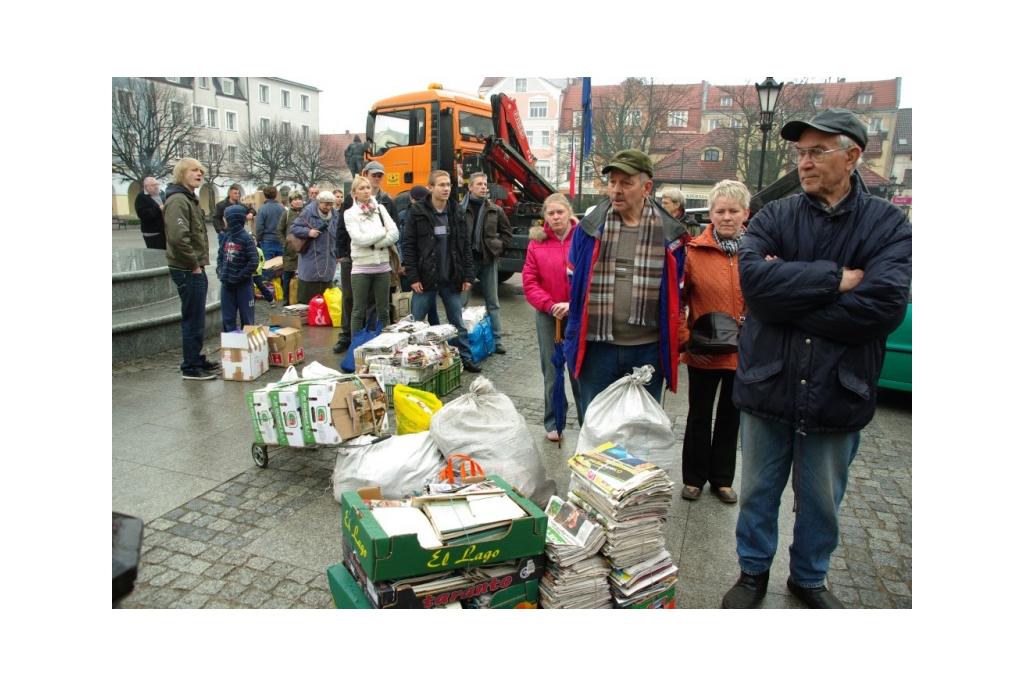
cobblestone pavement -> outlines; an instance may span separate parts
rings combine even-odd
[[[265,470],[252,463],[202,493],[145,522],[143,553],[135,589],[121,608],[331,608],[325,567],[340,560],[340,516],[330,488],[337,449],[281,449]],[[912,489],[911,396],[885,392],[874,421],[863,431],[860,452],[851,470],[848,491],[841,510],[841,542],[833,557],[829,582],[836,595],[850,608],[912,608]],[[677,601],[678,608],[714,608],[738,575],[733,534],[738,507],[727,507],[708,494],[695,503],[676,500],[666,527],[668,546],[680,568]],[[533,373],[541,386],[532,315],[516,279],[500,286],[507,355],[487,358],[483,374],[499,385]],[[180,349],[113,365],[115,428],[119,412],[132,410],[118,395],[136,382],[183,392],[178,368]],[[568,473],[564,466],[578,431],[566,428],[568,449],[560,450],[543,438],[543,392],[511,385],[510,397],[531,428],[560,495],[567,493]],[[792,495],[786,491],[780,517],[780,542],[765,608],[796,608],[803,606],[785,590],[792,522]],[[337,329],[304,328],[307,358],[336,365],[337,357],[330,351]],[[685,428],[686,394],[684,384],[677,395],[667,394],[666,405],[680,449]],[[115,507],[125,479],[118,446],[139,430],[115,430]],[[244,390],[262,386],[258,384],[220,383],[234,398],[230,411],[244,413]],[[289,550],[320,546],[325,562],[290,561]],[[442,399],[447,402],[467,391],[474,375],[464,373],[462,386]],[[268,321],[269,305],[259,301],[257,321]],[[284,552],[274,553],[268,540],[279,536]],[[573,407],[566,426],[577,427]],[[736,485],[743,465],[738,455]],[[190,391],[207,383],[185,384]],[[207,343],[215,351],[219,345],[211,338]],[[215,441],[203,439],[196,450]],[[311,530],[324,520],[322,532]],[[483,304],[477,293],[472,304]]]

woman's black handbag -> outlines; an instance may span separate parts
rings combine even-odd
[[[737,352],[739,329],[739,323],[728,313],[716,311],[707,313],[701,316],[691,325],[690,338],[687,349],[691,354],[706,355],[728,354]]]

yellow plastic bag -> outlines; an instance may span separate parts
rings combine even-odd
[[[326,289],[323,294],[324,299],[327,305],[329,314],[333,327],[340,327],[342,322],[342,292],[340,288],[332,287]]]
[[[431,417],[443,406],[442,401],[433,393],[399,384],[393,388],[393,402],[395,411],[398,435],[428,431]]]
[[[275,297],[275,301],[283,301],[283,288],[280,277],[275,277],[272,281]]]

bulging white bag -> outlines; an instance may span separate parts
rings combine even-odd
[[[423,491],[426,482],[433,481],[447,463],[428,431],[394,436],[362,446],[339,449],[332,480],[334,497],[340,504],[342,493],[376,485],[380,486],[382,494],[386,499],[401,499]]]
[[[671,479],[681,476],[681,448],[676,447],[670,419],[660,405],[643,386],[652,381],[653,367],[645,364],[611,384],[593,399],[587,409],[584,424],[581,429],[576,448],[576,453],[587,452],[607,442],[616,443],[638,458],[643,459],[658,466],[668,474]]]
[[[491,381],[480,376],[472,382],[469,392],[447,403],[435,413],[430,422],[429,432],[437,446],[444,455],[461,454],[467,455],[483,468],[486,476],[497,475],[516,488],[543,510],[556,488],[554,480],[547,475],[540,452],[524,419],[508,396],[496,391]]]

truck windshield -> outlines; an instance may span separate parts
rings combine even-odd
[[[378,154],[384,150],[394,147],[423,144],[425,140],[425,111],[422,107],[411,109],[380,113],[375,116],[373,126],[374,154]]]
[[[491,118],[463,111],[459,111],[458,116],[459,131],[461,136],[473,138],[481,142],[487,137],[493,134],[493,124]]]

